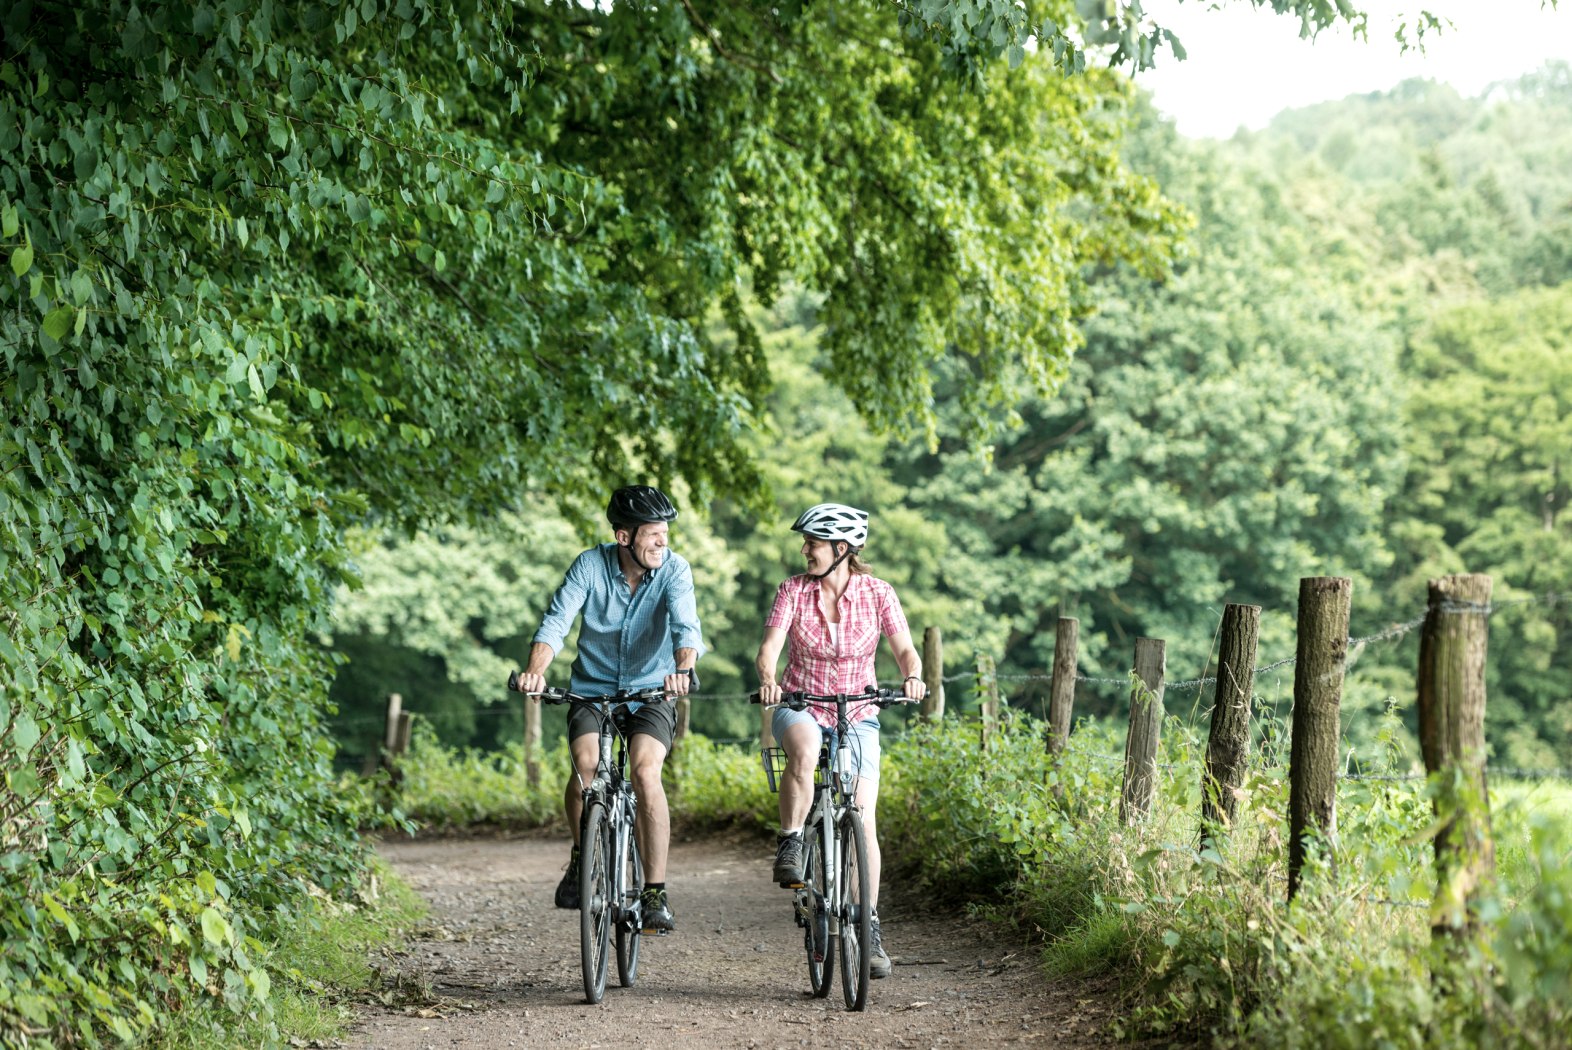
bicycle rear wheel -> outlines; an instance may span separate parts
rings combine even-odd
[[[632,832],[631,821],[627,831],[627,847],[623,853],[621,877],[618,881],[621,899],[616,922],[616,944],[619,981],[622,987],[632,987],[636,984],[642,921],[638,906],[644,886],[644,873],[636,835]]]
[[[587,1003],[600,1003],[605,991],[608,971],[610,931],[615,902],[612,888],[611,827],[603,800],[595,799],[587,803],[581,841],[580,900],[581,930],[581,958],[584,987]]]
[[[843,995],[848,1009],[860,1012],[866,1008],[871,962],[871,882],[867,864],[867,848],[865,832],[860,813],[855,809],[847,807],[839,823],[841,918],[839,929],[839,949]]]
[[[805,923],[804,938],[811,989],[816,998],[826,997],[832,984],[834,968],[834,952],[829,931],[829,907],[825,898],[829,888],[822,825],[821,821],[805,829],[803,870],[806,884],[798,892],[802,903],[800,911]]]

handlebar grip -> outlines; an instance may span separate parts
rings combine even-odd
[[[508,691],[518,691],[518,686],[519,674],[516,669],[509,674],[507,681],[507,687]]]

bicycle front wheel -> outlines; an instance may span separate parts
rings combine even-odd
[[[581,958],[584,987],[587,1003],[600,1003],[605,991],[608,971],[610,933],[615,902],[612,884],[612,830],[604,801],[596,799],[587,803],[581,839],[580,901],[581,921]]]
[[[638,907],[644,884],[644,873],[636,836],[631,829],[631,820],[626,832],[627,843],[620,864],[621,870],[618,888],[621,900],[616,923],[616,944],[619,981],[622,987],[632,987],[636,984],[642,922]]]
[[[834,969],[834,955],[829,928],[830,906],[825,897],[831,890],[828,880],[822,821],[806,828],[803,867],[806,882],[797,892],[800,896],[799,914],[805,919],[804,941],[811,989],[816,998],[826,997],[831,987]]]
[[[871,882],[867,864],[867,845],[864,827],[858,810],[847,807],[839,822],[839,849],[841,909],[839,948],[843,996],[848,1010],[861,1011],[866,1008],[871,962]]]

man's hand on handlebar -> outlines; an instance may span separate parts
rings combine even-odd
[[[754,696],[757,703],[767,706],[780,703],[784,694],[779,684],[775,682],[763,683]]]
[[[516,671],[509,675],[508,689],[532,695],[542,693],[546,688],[546,682],[543,674],[532,673],[528,671]]]

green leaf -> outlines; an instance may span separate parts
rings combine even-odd
[[[68,912],[52,894],[44,893],[42,899],[47,911],[66,927],[68,933],[74,944],[79,938],[79,929],[76,923]]]
[[[34,255],[34,250],[29,239],[12,252],[10,263],[13,273],[18,277],[25,275],[33,265]]]
[[[25,758],[40,738],[41,734],[36,722],[32,715],[24,711],[16,716],[12,726],[12,736],[13,750],[16,755]]]
[[[218,911],[211,907],[206,907],[201,914],[201,923],[204,939],[208,942],[220,947],[232,938],[232,932],[230,925]]]

